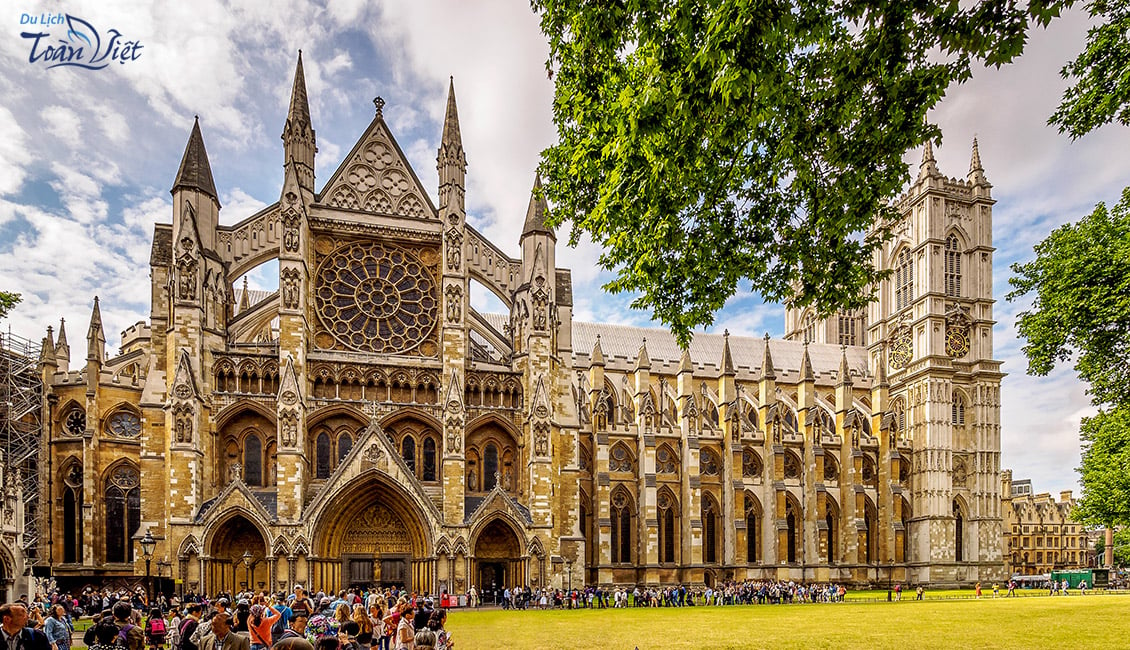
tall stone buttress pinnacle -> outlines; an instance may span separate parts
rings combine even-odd
[[[555,239],[555,234],[552,229],[547,226],[545,218],[548,207],[541,190],[540,172],[535,177],[521,237],[537,233],[546,234]]]
[[[441,155],[443,148],[449,148],[452,152],[457,151],[462,152],[462,145],[460,128],[453,79],[452,76],[449,81],[449,91],[441,141]]]
[[[923,155],[920,164],[920,168],[919,179],[927,177],[939,175],[933,151],[932,141],[927,140],[923,151]]]
[[[171,193],[175,193],[179,189],[197,190],[209,196],[219,204],[218,196],[212,174],[199,123],[200,118],[196,117],[188,142],[185,149]]]
[[[976,136],[974,136],[972,146],[971,159],[969,172],[966,180],[974,186],[983,185],[989,185],[988,181],[985,175],[980,156],[978,141]]]

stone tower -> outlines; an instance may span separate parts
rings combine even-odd
[[[930,142],[926,145],[917,178],[897,204],[904,217],[894,236],[875,257],[876,266],[893,271],[867,312],[870,368],[883,370],[889,383],[887,412],[892,414],[888,429],[894,441],[909,441],[909,490],[913,511],[898,518],[907,522],[907,558],[912,580],[937,584],[1002,578],[1000,488],[1000,415],[999,410],[1000,362],[993,360],[992,225],[993,199],[974,138],[969,172],[965,179],[947,178],[938,171]]]

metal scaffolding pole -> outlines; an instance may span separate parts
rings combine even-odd
[[[40,510],[39,461],[43,436],[42,408],[44,392],[38,368],[42,344],[11,333],[10,326],[7,333],[0,332],[0,446],[3,450],[7,476],[16,478],[22,491],[24,513],[23,554],[28,568],[39,563],[40,527]]]

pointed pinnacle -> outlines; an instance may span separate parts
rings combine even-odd
[[[970,173],[979,171],[983,171],[982,163],[980,158],[978,140],[976,136],[973,137],[972,150],[970,168]]]
[[[735,368],[729,343],[729,331],[725,328],[723,335],[723,345],[721,363],[720,361],[722,376],[731,376],[736,374]]]
[[[770,335],[765,332],[764,339],[764,344],[762,376],[763,379],[775,379],[775,373],[773,360],[771,355],[770,342]]]
[[[540,171],[535,177],[535,181],[532,189],[522,233],[523,237],[536,233],[548,234],[555,239],[555,233],[546,225],[545,218],[548,207],[541,189]]]
[[[840,385],[852,385],[852,381],[850,373],[850,369],[846,355],[846,346],[841,345],[841,352],[842,354],[840,370]]]
[[[641,346],[638,353],[636,366],[636,370],[650,369],[651,364],[646,345],[647,341],[645,336],[642,340]]]
[[[930,176],[934,176],[938,174],[935,158],[934,157],[932,141],[927,140],[923,152],[920,168],[919,178]]]
[[[301,124],[310,124],[310,113],[301,50],[299,50],[296,66],[288,115],[287,122],[296,121],[295,127]]]
[[[63,347],[69,347],[67,340],[66,332],[65,327],[65,318],[60,318],[59,335],[57,341],[56,347],[60,348]]]
[[[600,336],[598,333],[590,357],[590,366],[605,366],[605,360],[600,343]]]
[[[693,372],[693,363],[688,349],[684,349],[681,357],[679,369],[679,373],[688,372]]]
[[[196,118],[180,164],[174,185],[170,191],[174,192],[182,188],[201,191],[212,198],[218,203],[218,198],[199,123],[200,119]]]
[[[441,142],[444,145],[451,146],[461,150],[462,146],[459,122],[453,78],[453,75],[449,81],[449,91]]]
[[[246,276],[244,276],[242,290],[239,302],[239,308],[241,313],[250,307],[250,303],[248,291],[248,281]]]
[[[806,341],[804,345],[802,364],[802,381],[811,382],[815,380],[814,373],[810,359],[808,347],[808,342]]]

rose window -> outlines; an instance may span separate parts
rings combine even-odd
[[[407,353],[413,350],[429,336],[435,327],[438,304],[434,279],[414,252],[378,243],[356,243],[339,248],[320,263],[316,276],[316,303],[323,322],[335,340],[350,349],[366,352],[385,353]]]
[[[912,354],[912,342],[909,332],[904,332],[895,339],[892,346],[890,356],[890,364],[892,368],[897,369],[904,368],[910,361]]]
[[[126,438],[137,438],[140,434],[140,418],[135,414],[128,411],[121,411],[110,416],[107,427],[110,433],[115,436]]]
[[[64,424],[65,432],[73,436],[82,436],[86,428],[86,415],[84,411],[78,409],[74,409],[66,416]]]

